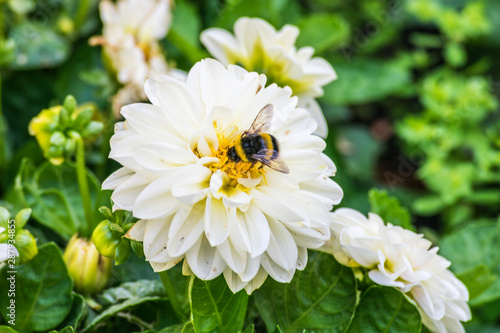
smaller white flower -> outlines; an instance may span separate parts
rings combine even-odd
[[[447,269],[451,263],[444,258],[437,254],[438,247],[431,248],[432,243],[421,235],[388,223],[386,226],[378,214],[369,213],[368,218],[353,209],[343,208],[332,213],[332,238],[324,248],[327,252],[331,252],[340,263],[352,267],[363,267],[369,269],[369,276],[376,284],[395,287],[406,294],[416,302],[422,316],[423,323],[433,332],[464,332],[461,322],[471,320],[471,314],[467,302],[469,298],[467,288]]]
[[[146,99],[143,88],[144,83],[150,73],[156,73],[171,74],[165,58],[158,42],[165,37],[171,22],[170,0],[120,0],[115,4],[108,0],[102,0],[99,7],[103,26],[103,36],[94,36],[89,43],[93,45],[103,45],[106,55],[109,59],[113,68],[116,72],[118,81],[124,86],[113,99],[113,107],[116,114],[122,105]]]
[[[237,20],[234,26],[234,36],[225,30],[218,28],[211,28],[201,33],[201,41],[213,56],[227,66],[231,64],[237,64],[249,71],[255,71],[266,75],[270,83],[275,83],[282,87],[289,86],[292,90],[294,95],[299,98],[298,107],[308,110],[318,124],[316,134],[326,138],[328,129],[326,121],[318,103],[314,99],[324,94],[322,87],[337,78],[336,73],[332,67],[325,59],[317,57],[312,58],[314,51],[313,47],[304,47],[296,50],[295,43],[300,30],[296,27],[291,25],[285,25],[279,32],[267,22],[261,19],[244,17]]]

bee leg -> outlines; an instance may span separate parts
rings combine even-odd
[[[246,171],[247,172],[255,165],[256,161],[252,161],[252,162]]]

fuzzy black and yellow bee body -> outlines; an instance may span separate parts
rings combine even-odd
[[[262,164],[282,173],[289,173],[288,167],[281,159],[279,155],[280,150],[278,140],[273,135],[266,133],[270,128],[272,119],[274,114],[272,105],[268,104],[261,110],[249,129],[240,135],[232,146],[227,150],[227,155],[230,160],[237,163],[238,162],[252,163],[261,162]]]

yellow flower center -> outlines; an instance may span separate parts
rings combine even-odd
[[[228,153],[231,147],[234,147],[240,134],[237,127],[230,130],[222,131],[218,131],[216,122],[214,122],[214,127],[217,134],[218,144],[218,149],[215,149],[213,145],[209,146],[213,157],[217,158],[219,162],[212,163],[206,166],[214,173],[218,170],[220,170],[228,176],[229,180],[228,185],[234,187],[238,185],[238,179],[244,178],[259,181],[261,177],[263,177],[265,173],[264,165],[258,161],[249,162],[237,161],[231,160]],[[195,149],[195,154],[199,157],[201,157],[197,149]]]

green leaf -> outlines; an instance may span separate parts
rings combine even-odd
[[[12,328],[8,326],[0,326],[0,333],[18,333],[18,331],[17,331]]]
[[[107,106],[107,100],[117,89],[117,84],[109,74],[102,68],[101,59],[101,52],[100,48],[88,46],[87,42],[78,46],[71,56],[59,69],[57,73],[57,79],[54,85],[56,95],[60,100],[64,99],[67,95],[71,94],[82,104],[88,101],[91,101],[101,107]]]
[[[452,67],[459,67],[464,65],[467,61],[467,52],[465,48],[462,44],[454,42],[448,42],[445,47],[444,52],[444,57],[447,61]]]
[[[0,40],[0,65],[4,65],[11,62],[15,57],[15,44],[13,40],[9,39],[8,40],[2,39],[4,40]]]
[[[70,49],[70,45],[69,41],[55,31],[47,24],[39,24],[32,21],[27,21],[15,26],[11,31],[9,36],[15,42],[16,50],[15,60],[9,64],[11,69],[34,69],[52,67],[59,65],[67,59]]]
[[[155,297],[165,297],[166,295],[164,288],[162,284],[159,280],[139,280],[132,282],[127,282],[123,283],[117,287],[110,288],[101,293],[98,297],[100,301],[103,305],[111,305],[118,304],[123,301],[132,299],[136,298],[157,296]]]
[[[457,232],[445,236],[440,243],[440,254],[449,260],[453,263],[452,268],[458,274],[468,271],[472,268],[481,263],[490,268],[494,272],[500,273],[500,251],[498,251],[498,244],[500,244],[500,224],[492,222],[477,222],[464,228]]]
[[[294,277],[290,283],[281,283],[269,278],[261,288],[254,292],[255,301],[258,310],[266,325],[268,332],[273,331],[278,324],[284,333],[297,332],[301,329],[322,330],[326,332],[344,332],[348,326],[354,313],[356,298],[356,283],[353,271],[349,268],[341,265],[330,255],[311,251],[307,266],[304,271],[297,271]]]
[[[15,188],[17,195],[23,200],[25,207],[32,207],[32,217],[45,226],[51,229],[65,239],[69,239],[73,234],[83,231],[86,225],[75,169],[65,164],[57,167],[46,162],[36,169],[29,160],[24,158],[15,181]],[[102,218],[97,208],[110,201],[109,194],[100,190],[100,183],[92,173],[88,171],[89,188],[94,214],[93,220],[97,221]]]
[[[7,3],[9,7],[9,9],[16,13],[17,14],[21,15],[25,15],[32,11],[36,8],[36,1],[34,0],[8,0]]]
[[[428,216],[436,214],[444,208],[445,204],[438,195],[433,195],[431,194],[418,198],[413,202],[412,207],[413,211],[420,215]]]
[[[74,295],[73,302],[70,312],[59,326],[59,328],[66,328],[70,326],[75,328],[79,326],[88,311],[87,308],[87,304],[83,296],[77,293],[73,292],[73,297]]]
[[[334,63],[334,67],[338,75],[338,79],[325,87],[325,95],[319,100],[327,104],[342,105],[363,104],[379,100],[394,94],[410,83],[410,73],[407,67],[396,62],[383,61],[359,57],[356,57],[345,63]]]
[[[381,216],[385,223],[389,223],[400,226],[406,229],[414,230],[414,229],[411,223],[411,218],[409,212],[407,208],[403,207],[397,198],[392,196],[389,196],[385,190],[379,190],[375,189],[370,190],[368,195],[370,200],[371,212],[375,213]]]
[[[370,171],[374,169],[377,158],[381,150],[381,145],[372,135],[366,127],[357,125],[347,125],[338,129],[338,134],[335,141],[344,160],[345,164],[344,169],[351,175],[356,178],[370,181],[373,177]]]
[[[158,274],[154,272],[150,264],[142,258],[142,259],[135,255],[132,255],[128,261],[121,265],[113,267],[113,271],[120,277],[120,282],[131,282],[143,279],[153,280],[158,278]],[[185,281],[189,279],[188,277],[185,277]]]
[[[417,333],[421,331],[421,316],[416,306],[408,300],[404,294],[394,288],[374,286],[369,288],[363,295],[356,309],[356,313],[350,326],[347,332],[357,333],[358,332],[371,332],[376,333],[380,332],[407,333]]]
[[[8,125],[6,120],[2,114],[0,114],[0,172],[3,174],[11,158],[11,141],[8,137]],[[0,179],[0,184],[2,183],[3,179]]]
[[[469,292],[470,298],[474,301],[470,304],[477,302],[477,298],[491,287],[496,281],[500,281],[497,276],[491,273],[490,269],[483,264],[479,264],[479,265],[468,271],[464,272],[457,276],[466,285]],[[498,296],[495,292],[495,294],[489,301],[493,300]],[[488,294],[491,298],[491,290],[485,294]],[[484,302],[484,296],[483,299]]]
[[[74,331],[72,327],[70,326],[64,328],[59,331],[54,330],[48,333],[73,333]]]
[[[500,224],[491,222],[477,222],[464,228],[459,231],[446,236],[442,240],[440,244],[440,254],[452,262],[451,268],[471,291],[470,298],[471,305],[478,305],[500,299],[500,253],[498,250],[498,244],[500,244]]]
[[[192,322],[187,322],[189,323],[186,323],[182,329],[181,333],[195,333],[195,330]]]
[[[168,33],[167,38],[170,41],[193,63],[198,61],[208,56],[206,52],[201,49],[201,45],[199,41],[199,37],[201,30],[201,21],[197,12],[197,8],[192,4],[186,1],[177,1],[173,11],[173,18],[172,25]]]
[[[248,296],[244,290],[242,290],[235,294],[230,290],[223,276],[222,275],[215,279],[210,281],[203,281],[197,278],[193,277],[190,284],[189,294],[193,325],[196,332],[226,332],[228,333],[241,331],[243,327],[248,300]]]
[[[298,1],[292,0],[255,0],[251,1],[245,0],[233,0],[233,4],[227,4],[224,10],[220,15],[216,25],[232,31],[235,21],[241,17],[256,17],[264,19],[274,26],[275,28],[280,29],[284,24],[297,22],[300,18],[300,11],[301,9]]]
[[[471,289],[474,290],[475,285],[481,282],[480,280],[482,280],[486,282],[490,282],[490,278],[495,278],[494,282],[484,291],[478,295],[473,295],[476,297],[470,299],[469,304],[470,306],[477,307],[483,305],[490,304],[493,302],[498,302],[500,299],[500,279],[498,275],[494,275],[496,276],[478,277],[481,278],[474,281],[474,284],[471,285]],[[467,283],[471,282],[464,279],[463,281],[469,289],[469,285]],[[458,278],[467,278],[461,274]]]
[[[8,277],[14,276],[16,288],[15,306],[16,310],[16,327],[21,332],[44,331],[54,328],[61,323],[70,311],[73,300],[73,295],[71,291],[73,286],[72,280],[69,276],[59,248],[52,242],[39,248],[39,254],[28,263],[17,267],[17,274],[11,274],[6,270],[2,271],[2,277],[0,283],[0,290],[9,291],[9,282]],[[2,296],[0,303],[2,316],[8,321],[8,307],[12,298]]]
[[[312,46],[318,54],[319,53],[330,48],[337,47],[348,40],[350,32],[349,24],[341,15],[333,14],[319,13],[306,16],[297,23],[300,30],[299,36],[297,40],[297,45],[304,46]]]
[[[248,326],[247,326],[243,332],[244,333],[254,333],[255,329],[255,328],[253,324]]]
[[[160,333],[182,333],[183,327],[184,329],[185,324],[177,324],[175,325],[166,327],[159,331],[157,332]]]
[[[141,280],[134,282],[130,282],[124,283],[117,287],[108,289],[102,293],[99,297],[101,301],[104,305],[112,305],[94,318],[83,330],[83,332],[87,332],[91,331],[100,323],[122,312],[129,312],[132,308],[145,303],[166,300],[164,288],[159,280]]]

